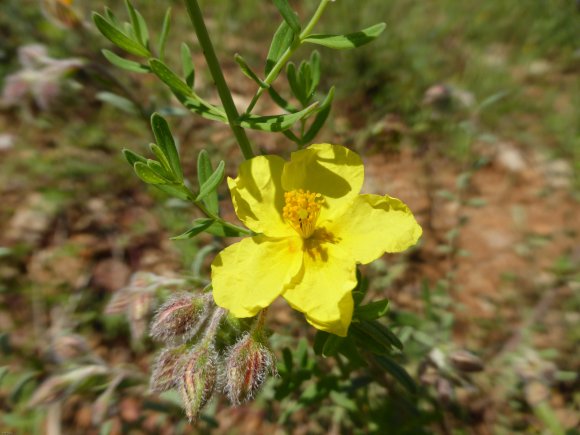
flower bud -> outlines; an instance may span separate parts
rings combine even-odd
[[[208,343],[202,343],[192,349],[188,355],[181,361],[181,365],[178,367],[179,373],[179,388],[186,414],[190,421],[195,419],[203,407],[211,397],[214,391],[217,379],[217,354],[212,344]]]
[[[161,392],[169,390],[176,385],[176,367],[178,366],[178,362],[183,355],[186,349],[185,345],[180,347],[166,348],[161,351],[157,357],[153,367],[150,383],[150,390],[153,392]]]
[[[174,295],[164,304],[160,308],[153,319],[151,326],[150,334],[154,339],[162,341],[167,341],[179,335],[187,334],[201,319],[206,306],[207,298],[189,293],[179,293]]]
[[[244,336],[230,349],[226,361],[226,374],[227,380],[225,388],[226,394],[233,405],[238,405],[253,398],[264,382],[269,374],[276,374],[275,361],[275,356],[268,346],[264,342],[266,341],[249,333]]]
[[[467,373],[483,371],[484,367],[482,360],[477,356],[469,351],[463,350],[459,350],[452,353],[449,358],[451,363],[456,369]]]

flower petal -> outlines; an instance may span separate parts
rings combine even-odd
[[[336,245],[328,244],[323,244],[317,248],[305,250],[302,270],[292,281],[282,295],[294,309],[305,313],[309,323],[321,330],[327,331],[345,337],[352,318],[353,309],[352,290],[357,284],[356,275],[356,266],[353,260],[344,256],[340,249]]]
[[[331,220],[338,216],[359,193],[364,179],[364,166],[359,155],[345,147],[339,145],[323,144],[315,144],[305,149],[292,153],[290,162],[286,163],[282,175],[282,187],[287,191],[301,189],[322,194],[325,200],[325,204],[321,212],[318,222],[322,223],[326,220]]]
[[[387,196],[365,194],[357,196],[350,208],[327,228],[336,238],[340,247],[359,263],[366,264],[371,262],[378,258],[386,252],[390,253],[403,251],[416,243],[422,233],[422,229],[407,206],[400,200]]]
[[[281,178],[285,161],[280,157],[272,155],[255,157],[242,163],[239,168],[238,176],[234,179],[228,178],[228,184],[237,216],[245,225],[253,231],[275,237],[280,236],[291,235],[293,231],[283,220],[281,214],[284,204],[284,193],[281,186]]]
[[[262,309],[270,305],[275,298],[280,295],[285,285],[291,282],[292,278],[300,271],[303,253],[302,248],[302,241],[298,236],[278,239],[272,239],[262,235],[244,239],[226,248],[217,255],[212,264],[212,273],[213,295],[217,305],[229,310],[235,317],[251,317],[255,315]]]

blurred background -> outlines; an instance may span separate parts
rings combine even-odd
[[[367,267],[371,295],[391,298],[389,322],[406,346],[402,362],[421,388],[412,400],[402,393],[378,394],[369,410],[350,409],[348,400],[308,395],[320,372],[335,370],[334,361],[314,358],[304,336],[311,342],[314,331],[282,302],[269,313],[274,350],[295,349],[295,358],[311,365],[286,396],[280,394],[280,378],[270,382],[255,402],[233,409],[223,400],[212,401],[197,426],[188,425],[175,397],[144,394],[157,345],[145,336],[149,315],[161,298],[186,275],[201,283],[207,279],[207,266],[218,246],[209,235],[186,241],[168,240],[188,228],[197,211],[139,182],[120,152],[123,147],[144,153],[152,137],[147,119],[154,110],[167,115],[180,146],[188,177],[195,178],[195,157],[202,147],[216,160],[224,158],[232,176],[241,158],[229,129],[185,112],[153,76],[119,70],[102,57],[101,48],[113,48],[94,28],[89,13],[107,6],[126,20],[123,2],[90,0],[68,1],[1,0],[0,5],[0,387],[0,430],[9,433],[206,433],[440,433],[445,434],[576,433],[580,422],[580,220],[580,8],[575,0],[485,1],[340,0],[331,4],[316,29],[322,33],[348,33],[384,20],[388,29],[377,41],[358,50],[339,52],[321,49],[323,76],[321,89],[338,88],[330,119],[316,140],[347,145],[362,154],[366,168],[365,191],[398,197],[410,206],[425,231],[420,245],[404,255],[386,256]],[[281,19],[271,2],[255,0],[201,1],[216,49],[237,104],[246,107],[256,88],[239,70],[232,57],[239,52],[257,70],[261,70],[272,35]],[[192,46],[199,95],[218,101],[182,1],[134,1],[152,30],[158,34],[167,5],[173,8],[166,62],[179,66],[179,43],[186,41]],[[288,155],[290,148],[282,136],[250,133],[257,150]],[[58,377],[79,364],[107,367],[108,373],[76,374],[74,386]],[[290,1],[303,20],[312,13],[317,1]],[[233,219],[228,192],[222,185],[221,196],[226,216]],[[405,401],[413,401],[419,414],[395,413]],[[266,113],[274,107],[265,98],[257,110]],[[293,60],[307,59],[311,52],[300,50]]]

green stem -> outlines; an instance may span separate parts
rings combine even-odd
[[[309,36],[312,30],[321,17],[326,7],[331,0],[322,0],[312,17],[297,39],[293,43],[290,47],[288,47],[276,63],[265,79],[263,80],[266,85],[271,85],[278,76],[280,72],[292,55],[302,43],[305,38]],[[261,96],[266,89],[266,87],[260,87],[252,99],[245,112],[246,114],[250,114]]]
[[[229,124],[245,159],[249,159],[254,156],[251,145],[244,129],[237,124],[239,115],[234,103],[232,96],[224,77],[210,38],[197,0],[185,0],[186,7],[201,47],[202,47],[207,64],[216,86],[221,101],[224,107]]]

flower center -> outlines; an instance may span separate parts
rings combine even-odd
[[[309,238],[315,230],[315,226],[324,200],[321,194],[317,193],[313,193],[307,190],[298,189],[284,193],[285,201],[285,205],[283,209],[283,218],[304,238]]]

